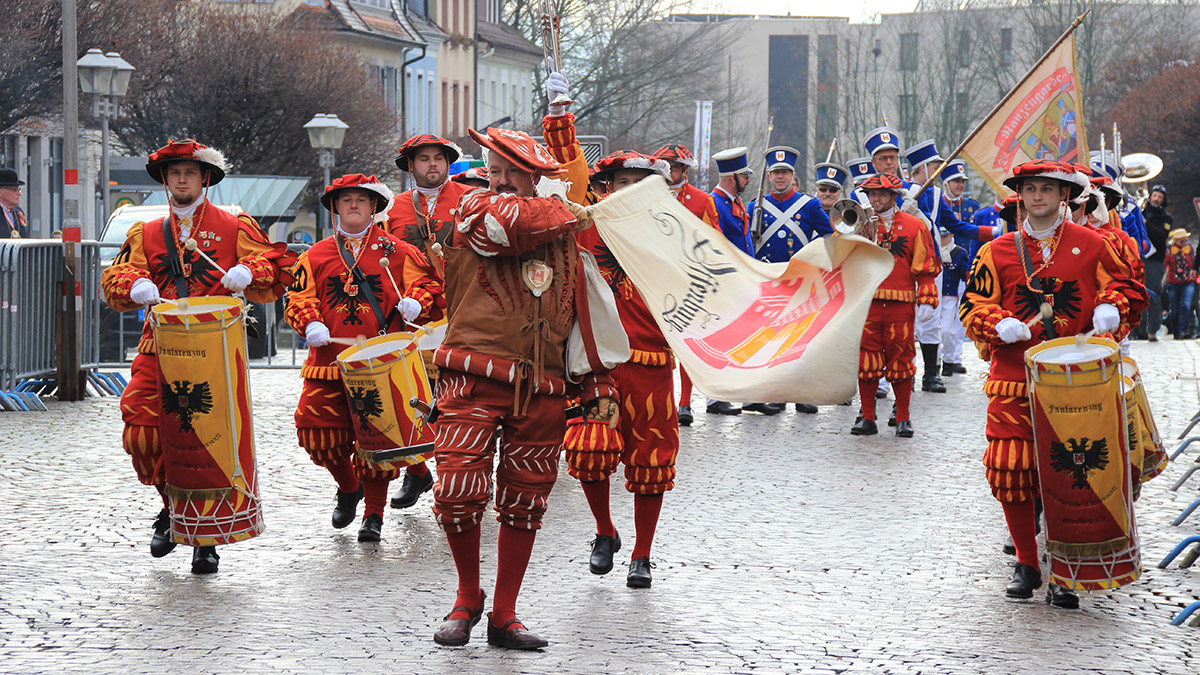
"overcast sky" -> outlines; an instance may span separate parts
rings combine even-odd
[[[794,15],[807,16],[847,16],[856,21],[863,21],[878,13],[898,13],[910,11],[916,6],[918,0],[845,0],[835,3],[823,0],[697,0],[693,4],[693,13],[727,13],[750,14]]]

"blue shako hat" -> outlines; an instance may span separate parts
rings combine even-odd
[[[848,164],[848,169],[850,176],[856,185],[877,172],[869,157],[864,157],[851,160]]]
[[[731,149],[725,150],[715,153],[712,157],[717,166],[718,174],[722,176],[734,174],[750,174],[754,171],[749,167],[746,147],[739,147]]]
[[[815,183],[818,185],[828,185],[841,189],[844,185],[849,177],[849,173],[847,169],[839,165],[831,163],[820,163],[815,166]]]
[[[863,145],[868,154],[873,157],[878,152],[882,150],[893,149],[899,151],[900,147],[900,140],[898,132],[890,127],[884,126],[875,129],[869,132],[863,141]]]
[[[779,169],[788,169],[794,172],[799,159],[799,151],[793,148],[786,146],[774,146],[767,149],[764,156],[767,172]]]
[[[965,162],[959,159],[955,159],[948,163],[942,172],[941,177],[944,182],[956,179],[967,180],[966,166]]]
[[[938,161],[942,160],[935,146],[935,141],[931,139],[920,143],[907,149],[902,152],[912,171],[915,171],[923,165],[931,161]]]

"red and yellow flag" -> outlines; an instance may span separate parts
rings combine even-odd
[[[1001,183],[1011,172],[1013,167],[1031,160],[1044,159],[1074,162],[1087,155],[1082,102],[1082,91],[1075,62],[1074,34],[1070,33],[1057,43],[1014,89],[969,140],[960,153],[1000,196],[1008,193]]]

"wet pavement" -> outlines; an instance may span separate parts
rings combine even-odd
[[[824,406],[817,415],[707,417],[697,394],[695,427],[683,430],[677,488],[667,496],[652,559],[656,565],[652,590],[626,589],[623,564],[633,542],[632,498],[614,480],[613,513],[626,545],[612,574],[594,577],[586,567],[593,526],[579,485],[562,469],[518,605],[518,614],[552,645],[541,653],[513,653],[487,646],[482,624],[466,648],[438,648],[430,636],[454,600],[455,576],[445,541],[432,518],[428,493],[412,510],[387,510],[382,543],[359,544],[355,526],[337,532],[329,524],[335,487],[296,444],[291,414],[301,386],[297,371],[252,370],[259,468],[267,531],[256,539],[221,548],[221,572],[205,577],[189,574],[190,552],[181,548],[161,560],[148,555],[151,522],[159,507],[154,491],[138,484],[121,445],[118,399],[102,398],[75,404],[50,403],[50,413],[0,413],[0,489],[6,509],[0,521],[0,673],[310,672],[385,673],[1179,673],[1200,673],[1200,628],[1170,626],[1171,617],[1200,597],[1200,570],[1154,567],[1184,536],[1200,533],[1200,514],[1176,528],[1169,524],[1200,492],[1200,476],[1175,493],[1169,488],[1200,453],[1197,445],[1145,489],[1137,505],[1146,571],[1140,581],[1119,591],[1086,595],[1078,612],[1003,597],[1013,560],[999,551],[1006,530],[984,479],[982,363],[967,354],[968,375],[948,378],[949,394],[914,394],[915,439],[850,436],[854,407]],[[1200,342],[1135,343],[1134,347],[1163,436],[1173,442],[1198,404]],[[496,523],[489,517],[484,528],[484,586],[491,595]]]

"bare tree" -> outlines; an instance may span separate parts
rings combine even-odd
[[[561,4],[563,71],[571,81],[572,95],[578,103],[572,108],[581,129],[607,135],[614,146],[648,149],[664,142],[692,138],[695,100],[712,100],[716,106],[732,105],[742,90],[737,81],[728,81],[725,59],[713,57],[727,53],[738,41],[740,33],[720,24],[683,22],[666,27],[660,22],[675,12],[686,10],[690,3],[680,0],[567,0]],[[532,0],[505,0],[505,21],[540,45],[540,3]],[[540,91],[546,72],[540,67],[535,75],[535,91]]]

